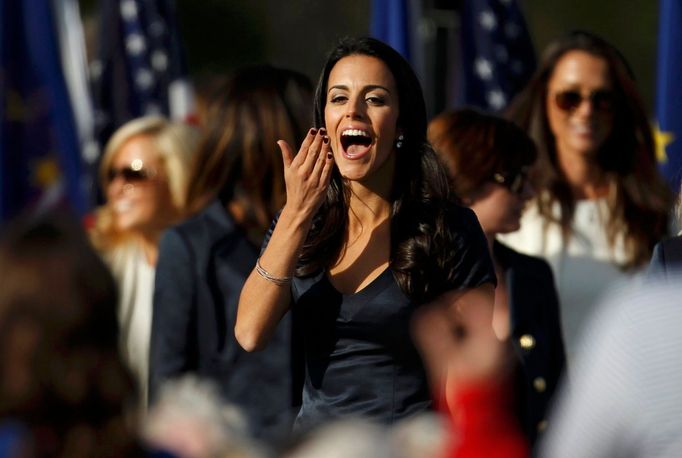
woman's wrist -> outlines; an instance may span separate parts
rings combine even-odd
[[[308,215],[306,211],[299,209],[295,209],[285,205],[283,208],[278,221],[278,226],[281,222],[286,228],[303,232],[305,238],[312,225],[313,215]]]

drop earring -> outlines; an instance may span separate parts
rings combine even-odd
[[[395,146],[399,149],[402,148],[404,140],[404,135],[402,134],[400,134],[397,138]]]

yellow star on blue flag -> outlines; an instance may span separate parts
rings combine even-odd
[[[656,142],[656,151],[661,171],[675,192],[679,191],[682,174],[682,142],[675,141],[682,136],[682,75],[682,14],[682,0],[660,0],[658,46],[658,51],[656,92],[656,119],[657,123],[654,129],[654,138]]]
[[[671,132],[665,132],[661,131],[659,126],[655,125],[653,130],[654,135],[656,158],[659,163],[663,164],[668,162],[668,157],[666,149],[675,139],[675,135]]]

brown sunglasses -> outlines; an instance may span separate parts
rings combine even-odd
[[[521,167],[520,171],[503,173],[499,172],[493,174],[492,181],[505,187],[513,194],[518,195],[522,193],[528,178],[529,167]]]
[[[571,112],[575,110],[581,105],[584,100],[589,100],[593,109],[602,112],[607,113],[612,111],[615,101],[615,97],[613,92],[608,90],[599,90],[592,92],[587,96],[585,97],[579,92],[575,90],[565,90],[555,94],[555,101],[558,108],[567,112]]]
[[[152,178],[156,175],[156,170],[151,168],[144,168],[142,163],[139,159],[135,159],[130,165],[119,168],[111,167],[107,172],[106,176],[109,183],[113,182],[117,177],[121,177],[124,182],[129,183],[140,183],[148,180]]]

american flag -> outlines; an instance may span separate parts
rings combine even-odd
[[[174,0],[101,0],[100,5],[100,33],[98,57],[90,65],[95,105],[96,126],[100,143],[104,144],[115,130],[127,121],[144,115],[161,114],[180,120],[189,120],[193,113],[193,100],[191,87],[186,78],[186,67],[176,17]]]
[[[536,66],[534,49],[521,10],[515,0],[463,0],[461,14],[462,77],[458,105],[476,106],[491,112],[501,112],[529,80]]]

